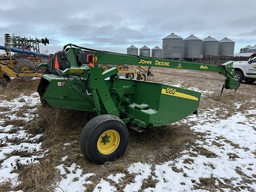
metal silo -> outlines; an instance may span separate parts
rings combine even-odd
[[[213,56],[217,56],[219,53],[219,41],[215,39],[210,36],[209,36],[203,40],[202,43],[202,55],[205,56],[209,55]]]
[[[191,35],[185,39],[184,40],[184,58],[194,59],[201,58],[202,50],[202,40],[192,34],[193,35]]]
[[[138,48],[133,45],[131,45],[131,46],[127,48],[127,54],[134,55],[138,55]]]
[[[146,47],[148,46],[142,46],[144,47],[140,48],[140,56],[145,56],[150,57],[150,48]]]
[[[219,45],[219,55],[222,56],[233,56],[234,54],[234,52],[235,42],[231,40],[226,37],[224,39],[220,40]]]
[[[173,33],[172,32],[169,36],[165,37],[162,41],[162,57],[165,58],[182,58],[183,44],[183,39],[175,34]]]
[[[157,46],[153,48],[152,51],[152,57],[158,58],[162,58],[162,49],[159,47]]]

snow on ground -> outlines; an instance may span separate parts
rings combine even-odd
[[[17,121],[21,120],[27,122],[36,117],[33,114],[35,111],[37,109],[32,107],[38,105],[39,101],[37,93],[35,93],[29,96],[22,95],[18,98],[9,101],[5,100],[1,100],[0,107],[1,110],[0,113],[2,115],[6,118],[0,120],[0,160],[1,164],[0,171],[0,183],[2,183],[11,180],[14,186],[18,184],[18,174],[14,172],[21,167],[29,164],[39,162],[35,159],[41,158],[43,154],[41,147],[41,143],[38,141],[42,135],[38,135],[34,136],[26,133],[23,127],[12,125],[2,126],[5,121]],[[17,116],[17,114],[22,107],[29,106],[29,110],[23,111],[22,115]],[[32,155],[36,153],[40,154],[38,156]],[[31,156],[28,155],[31,154]]]
[[[227,180],[231,180],[233,187],[241,190],[247,191],[247,189],[251,191],[256,191],[256,182],[255,178],[256,168],[256,158],[255,154],[256,148],[256,121],[254,117],[248,118],[244,115],[239,113],[227,119],[212,123],[204,123],[209,120],[203,117],[192,117],[187,121],[195,121],[200,122],[191,128],[198,133],[207,133],[206,137],[204,137],[204,141],[196,141],[200,146],[215,154],[214,157],[208,157],[196,153],[191,146],[191,151],[184,151],[181,157],[173,161],[169,161],[159,165],[152,166],[147,164],[135,163],[128,168],[128,172],[136,174],[135,182],[127,185],[124,190],[128,192],[134,191],[138,191],[142,185],[142,181],[148,179],[151,174],[157,181],[155,188],[148,188],[143,191],[154,192],[163,191],[189,191],[193,190],[195,185],[200,183],[200,178],[219,178],[216,181],[215,186],[221,185],[225,186]],[[98,184],[94,191],[103,191],[107,188],[102,189],[108,185],[106,181]],[[250,110],[246,113],[256,115],[255,110]],[[242,181],[248,178],[253,182],[251,183],[246,183]],[[223,187],[223,191],[230,191],[230,189]],[[214,144],[217,140],[220,145]]]
[[[214,185],[224,191],[230,191],[231,189],[225,186],[231,186],[240,191],[256,191],[256,122],[256,110],[248,110],[245,114],[237,113],[229,118],[224,120],[219,120],[213,115],[216,109],[212,109],[205,112],[198,116],[192,116],[183,121],[187,123],[195,122],[197,125],[190,127],[196,133],[207,133],[202,139],[195,141],[200,146],[213,154],[209,157],[204,155],[199,154],[195,151],[196,146],[191,146],[191,151],[183,151],[180,158],[157,165],[143,164],[139,162],[130,165],[128,172],[136,174],[134,182],[126,185],[123,192],[135,192],[141,189],[143,182],[151,177],[157,181],[154,188],[147,188],[142,191],[148,192],[171,191],[203,191],[195,189],[196,185],[200,185],[201,179],[206,179],[217,178]],[[95,188],[93,192],[114,191],[118,189],[111,185],[110,182],[102,178]],[[121,173],[116,175],[111,175],[107,178],[117,183],[122,183],[122,178],[125,175]],[[65,191],[74,191],[74,187],[69,187],[68,181],[62,189]],[[70,179],[63,179],[62,182],[80,176],[72,174],[65,175]],[[81,191],[87,189],[79,185],[76,191]],[[59,169],[64,170],[63,167]],[[246,182],[248,180],[251,182]]]
[[[197,190],[196,186],[203,182],[202,179],[215,179],[215,186],[224,191],[231,191],[227,186],[233,186],[233,188],[242,191],[256,191],[256,121],[255,117],[256,113],[254,109],[248,110],[244,113],[237,112],[232,116],[223,120],[216,118],[214,114],[215,108],[204,112],[198,116],[191,116],[179,123],[195,124],[190,128],[196,133],[201,134],[201,139],[196,141],[197,146],[191,146],[190,150],[182,152],[181,156],[177,159],[168,161],[162,164],[152,165],[139,162],[131,164],[127,170],[130,174],[135,174],[134,182],[127,183],[124,188],[124,192],[134,192],[142,189],[143,182],[149,178],[156,181],[155,187],[143,188],[144,192],[175,191],[203,191]],[[0,137],[1,141],[0,146],[0,160],[1,164],[0,171],[0,183],[8,180],[12,181],[14,186],[18,183],[17,176],[15,172],[16,166],[33,163],[44,154],[41,148],[41,143],[37,143],[39,135],[35,137],[31,137],[20,127],[16,127],[9,125],[5,127],[1,126],[4,121],[0,119]],[[82,174],[82,169],[74,163],[69,168],[63,163],[55,168],[60,171],[62,178],[54,191],[78,192],[86,190],[85,184],[91,184],[90,178],[95,173]],[[30,96],[21,95],[20,97],[10,101],[5,100],[0,103],[0,107],[9,107],[10,111],[0,111],[0,114],[5,114],[10,120],[21,119],[27,121],[34,117],[28,112],[21,117],[15,116],[15,113],[24,105],[36,106],[39,102],[38,95],[35,93]],[[123,173],[119,173],[114,175],[112,174],[105,178],[101,178],[100,182],[95,184],[94,192],[117,191],[117,188],[111,183],[122,183],[122,178],[126,175]],[[39,151],[38,156],[24,157],[17,155],[12,152],[25,150],[27,154],[33,151]],[[200,154],[194,149],[199,146],[210,152],[210,155]],[[12,142],[16,137],[24,141],[16,144]],[[63,162],[68,157],[63,157]],[[33,113],[33,108],[29,111]],[[12,129],[16,129],[14,134]],[[22,98],[23,102],[20,102]]]

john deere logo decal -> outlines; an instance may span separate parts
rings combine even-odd
[[[182,69],[182,67],[183,69],[182,64],[179,63],[177,67],[178,69]]]

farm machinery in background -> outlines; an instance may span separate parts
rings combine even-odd
[[[219,73],[226,77],[222,89],[237,90],[240,84],[234,79],[235,75],[232,66],[232,61],[219,65],[210,65],[198,63],[193,63],[184,61],[170,60],[123,54],[91,49],[71,44],[64,46],[63,50],[56,53],[48,62],[40,65],[46,69],[41,77],[37,90],[39,94],[41,102],[44,106],[92,112],[98,115],[91,119],[84,127],[80,136],[80,148],[85,157],[92,162],[100,164],[117,159],[124,153],[128,144],[128,131],[127,127],[132,128],[139,132],[148,130],[153,127],[157,127],[176,122],[186,117],[191,114],[196,113],[198,108],[201,94],[199,92],[169,85],[157,83],[126,79],[119,76],[117,67],[113,67],[105,70],[100,66],[105,65],[131,65],[147,67],[153,67],[181,69],[198,70],[203,72],[208,71]]]
[[[151,76],[154,76],[154,74],[151,69],[151,66],[147,67],[142,66],[138,66],[131,68],[129,68],[129,66],[121,64],[122,65],[101,65],[101,67],[105,70],[103,71],[107,70],[112,67],[117,67],[119,76],[120,75],[124,75],[126,79],[132,79],[136,78],[138,80],[144,81],[148,80]]]
[[[29,80],[34,77],[38,77],[42,74],[37,72],[37,65],[45,60],[49,60],[49,55],[41,53],[40,54],[39,43],[45,44],[43,45],[49,44],[49,41],[46,37],[40,40],[36,38],[35,39],[16,36],[12,36],[9,34],[5,34],[5,45],[0,45],[0,49],[5,51],[5,54],[0,55],[0,89],[3,90],[7,85],[7,84],[11,79],[11,77],[19,77],[25,80]]]

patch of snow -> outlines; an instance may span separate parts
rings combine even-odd
[[[89,178],[95,174],[92,173],[84,174],[79,166],[74,163],[69,167],[68,167],[63,164],[60,165],[56,167],[59,170],[62,177],[61,181],[56,185],[59,187],[56,187],[55,192],[71,192],[69,191],[76,192],[80,192],[85,190],[85,188],[83,185],[93,183],[90,181],[85,181]]]
[[[116,183],[118,183],[122,181],[122,177],[123,177],[126,175],[122,173],[119,173],[115,175],[112,174],[107,177],[109,179],[110,179]]]
[[[109,185],[111,184],[103,179],[101,179],[100,183],[96,185],[95,190],[94,188],[93,192],[107,192],[105,191],[111,192],[115,192],[117,191],[116,187]]]
[[[218,119],[215,113],[220,110],[216,108],[203,111],[199,116],[191,116],[183,120],[183,123],[192,124],[191,129],[196,133],[200,134],[200,138],[195,141],[196,146],[191,146],[190,150],[182,151],[179,158],[174,159],[161,164],[154,165],[137,162],[130,165],[127,170],[134,178],[131,183],[121,184],[126,175],[121,172],[114,175],[110,174],[96,183],[89,180],[91,176],[98,176],[93,173],[84,173],[81,167],[74,163],[70,166],[61,164],[55,168],[59,170],[61,177],[54,192],[86,191],[86,184],[95,184],[94,192],[113,191],[117,191],[117,185],[122,185],[123,192],[140,191],[151,192],[166,191],[207,191],[202,189],[196,190],[196,186],[200,186],[202,179],[214,179],[215,186],[224,191],[231,191],[224,185],[232,185],[236,190],[247,191],[256,191],[256,182],[255,178],[256,168],[256,110],[254,109],[248,110],[243,113],[237,113],[226,119]],[[38,142],[42,135],[33,136],[26,133],[23,127],[19,127],[11,125],[3,126],[5,119],[0,119],[0,160],[1,164],[0,171],[0,183],[11,181],[14,187],[19,184],[18,175],[15,171],[18,167],[38,162],[38,159],[42,158],[45,152],[41,148],[42,143]],[[8,107],[8,111],[0,111],[0,113],[11,120],[23,120],[27,122],[35,117],[30,115],[34,113],[39,102],[38,94],[36,92],[30,96],[23,95],[10,101],[2,100],[0,106],[4,108]],[[35,106],[34,109],[29,109],[21,118],[14,114],[25,106]],[[148,180],[154,180],[154,185],[147,188],[143,185]],[[210,155],[198,152],[198,147],[207,151]],[[32,154],[30,157],[22,157],[20,153]],[[67,155],[62,158],[63,163],[67,159]],[[235,107],[240,108],[241,104],[237,103]],[[14,140],[20,140],[15,144]],[[66,142],[65,146],[70,145]]]
[[[126,192],[135,192],[140,190],[142,185],[142,182],[143,180],[148,178],[151,174],[151,165],[139,163],[133,163],[128,169],[129,172],[135,174],[136,174],[134,181],[134,183],[130,183],[125,187],[123,191]]]
[[[198,154],[194,149],[197,147],[192,146],[190,151],[183,151],[180,158],[153,166],[149,164],[135,163],[131,164],[128,170],[130,173],[135,175],[134,182],[127,184],[123,191],[137,191],[141,190],[143,182],[151,176],[156,182],[155,187],[150,187],[142,190],[146,192],[171,191],[207,191],[205,190],[196,190],[195,186],[200,185],[200,179],[208,179],[215,178],[215,186],[225,191],[231,190],[224,187],[228,180],[232,185],[235,188],[246,191],[256,191],[256,183],[255,179],[256,165],[255,157],[256,143],[256,132],[254,127],[256,123],[256,119],[252,118],[249,122],[246,115],[239,113],[225,120],[216,120],[212,114],[217,109],[213,109],[205,112],[202,116],[189,118],[187,122],[196,120],[197,124],[191,128],[197,133],[206,133],[203,140],[197,140],[196,144],[197,144],[214,155],[209,157],[202,154]],[[112,191],[116,189],[107,181],[103,179],[98,184],[94,191]],[[249,110],[246,114],[255,114],[256,116],[255,110]],[[246,177],[251,180],[255,182],[246,182]],[[112,174],[107,178],[113,178]],[[120,181],[119,177],[114,181]],[[119,176],[123,176],[121,172]]]
[[[39,98],[37,93],[33,93],[32,95],[28,96],[21,94],[20,97],[14,99],[9,101],[5,100],[1,100],[0,107],[4,108],[8,107],[8,111],[0,111],[0,114],[4,114],[5,118],[0,121],[0,160],[1,164],[0,171],[0,183],[4,182],[9,181],[15,186],[19,184],[18,179],[18,174],[14,171],[24,166],[38,162],[39,161],[34,159],[39,159],[44,156],[44,152],[41,148],[42,143],[37,141],[43,136],[40,134],[33,136],[31,134],[27,134],[23,127],[19,127],[12,125],[8,125],[4,127],[3,124],[6,120],[22,120],[28,122],[35,117],[31,114],[35,111],[37,106],[39,102]],[[26,112],[22,114],[22,117],[15,115],[15,112],[22,110],[20,109],[25,106],[34,107],[34,109],[30,109]],[[24,158],[24,152],[26,156]]]

